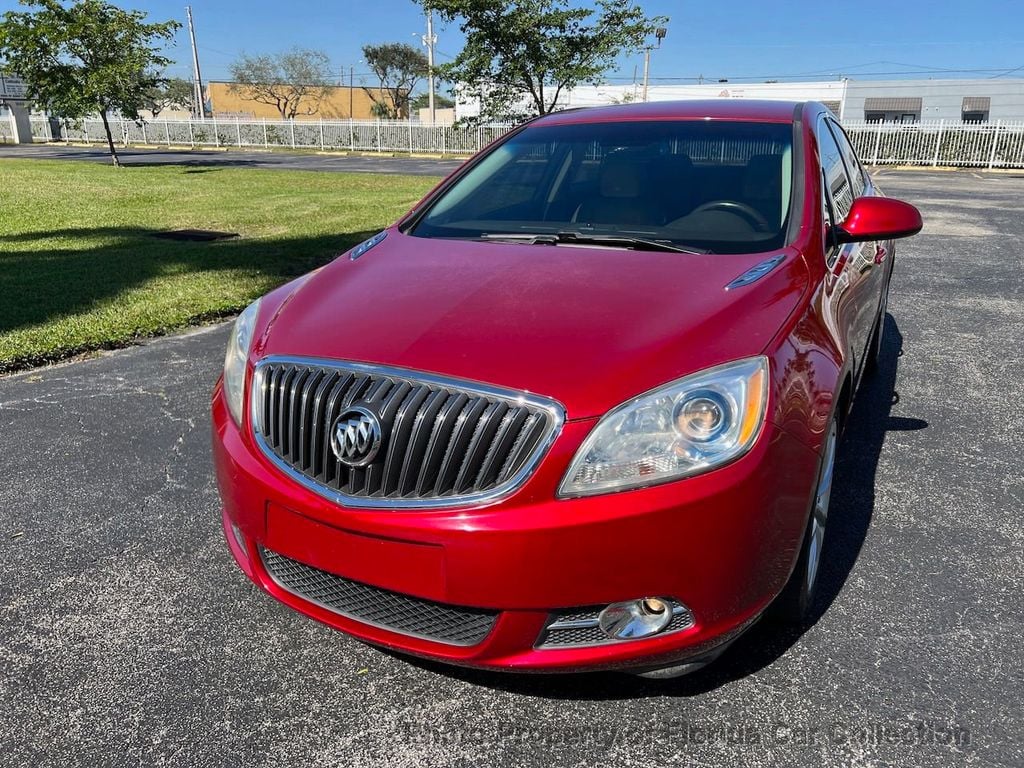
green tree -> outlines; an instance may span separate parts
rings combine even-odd
[[[412,98],[410,102],[410,109],[417,110],[429,107],[429,96],[425,93],[421,93]],[[441,94],[435,94],[435,108],[440,109],[451,108],[455,106],[455,102],[451,99]]]
[[[368,65],[379,80],[379,89],[377,93],[367,88],[363,89],[374,102],[374,114],[380,117],[389,118],[408,116],[411,93],[418,83],[428,73],[428,63],[426,55],[418,49],[405,43],[390,43],[377,45],[367,45],[363,47],[363,55]]]
[[[108,121],[108,111],[116,110],[126,117],[138,119],[139,109],[145,107],[145,95],[157,85],[157,79],[151,73],[162,70],[171,61],[161,54],[162,46],[172,40],[179,23],[174,21],[147,24],[145,12],[124,10],[101,0],[76,0],[68,6],[54,0],[22,0],[22,4],[34,10],[5,12],[0,23],[0,57],[6,59],[10,68],[26,80],[30,99],[52,112],[67,118],[83,118],[98,111],[102,119],[113,165],[119,165]]]
[[[145,95],[144,108],[150,110],[153,120],[166,109],[177,108],[191,112],[194,106],[194,95],[193,84],[187,80],[180,78],[159,78],[157,84]]]
[[[530,105],[526,113],[545,114],[553,110],[562,92],[583,83],[598,84],[620,55],[637,51],[654,29],[668,22],[664,17],[647,18],[640,7],[623,0],[597,0],[597,8],[580,7],[566,0],[420,0],[424,7],[431,9],[447,22],[457,22],[465,37],[465,47],[454,60],[435,68],[440,77],[455,83],[466,93],[481,98],[483,117],[502,118],[516,115],[517,105],[526,97]]]
[[[244,54],[229,66],[233,82],[231,90],[244,99],[276,107],[283,119],[294,119],[298,114],[309,115],[317,113],[323,100],[328,94],[331,75],[330,61],[327,55],[321,51],[299,48],[294,48],[286,53],[270,55],[249,56]]]

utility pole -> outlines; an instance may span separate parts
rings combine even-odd
[[[423,44],[427,47],[428,65],[428,105],[431,125],[435,124],[436,120],[435,99],[434,58],[434,48],[437,38],[433,31],[433,25],[432,10],[428,7],[426,11],[427,23],[427,32],[423,39]]]
[[[192,55],[193,61],[193,90],[194,112],[198,118],[205,118],[205,107],[199,61],[194,28],[191,6],[186,6],[189,33],[191,42]]]
[[[648,102],[649,68],[651,47],[644,47],[644,67],[643,76],[642,99],[643,102]]]
[[[653,47],[649,45],[644,48],[645,55],[644,60],[643,88],[642,93],[644,102],[648,101],[649,72],[650,60],[650,54],[653,49],[660,49],[661,42],[665,37],[668,31],[663,27],[655,29],[655,36],[658,43]]]
[[[353,94],[355,90],[355,68],[350,65],[348,67],[348,119],[351,120],[355,117],[352,113]],[[345,85],[345,70],[341,70],[341,84]]]
[[[349,71],[349,108],[350,106],[349,115],[350,120],[354,119],[353,105],[354,103],[354,66],[350,64]]]

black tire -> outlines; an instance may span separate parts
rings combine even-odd
[[[838,442],[838,422],[833,418],[823,450],[800,553],[796,564],[788,582],[773,604],[770,613],[773,618],[782,623],[796,625],[805,625],[810,619],[821,571],[821,558],[827,530],[829,503],[834,476],[836,450]]]
[[[879,365],[884,334],[884,330],[890,281],[887,279],[880,301],[879,311],[869,345],[869,349],[865,363],[865,373],[870,376],[877,372]]]

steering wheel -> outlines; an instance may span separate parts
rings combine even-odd
[[[735,214],[745,219],[759,231],[766,232],[771,230],[772,226],[761,213],[749,205],[740,202],[729,200],[718,200],[702,204],[688,214],[690,216],[700,213],[718,210]]]

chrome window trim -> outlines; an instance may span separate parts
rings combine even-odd
[[[255,364],[249,395],[250,433],[263,454],[279,470],[301,486],[342,507],[358,509],[442,509],[493,504],[506,498],[519,489],[533,473],[560,433],[565,421],[565,408],[555,400],[534,394],[457,378],[397,367],[302,356],[272,355],[261,359]],[[551,420],[551,426],[520,470],[502,484],[483,492],[428,499],[389,499],[351,496],[316,482],[292,467],[277,456],[261,434],[261,397],[254,396],[264,388],[263,371],[270,364],[285,364],[337,369],[371,375],[396,377],[415,383],[451,388],[545,411]]]

